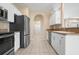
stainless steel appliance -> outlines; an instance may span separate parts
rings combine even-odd
[[[0,17],[1,19],[4,15],[4,11],[2,7],[0,7]]]
[[[20,31],[20,47],[23,48],[27,47],[29,45],[30,41],[30,21],[29,17],[22,15],[21,16],[17,16],[16,19],[15,23],[16,21],[16,30]]]
[[[2,20],[7,21],[8,17],[8,10],[4,9],[6,8],[0,7],[0,20]]]
[[[8,10],[4,9],[4,17],[3,15],[4,19],[8,19]]]
[[[0,55],[14,55],[14,33],[0,33]]]

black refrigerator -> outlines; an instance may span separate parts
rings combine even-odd
[[[16,27],[16,31],[20,31],[20,48],[25,48],[29,45],[30,41],[30,18],[26,16],[22,15],[21,16],[17,16],[15,21]]]

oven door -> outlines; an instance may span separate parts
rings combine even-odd
[[[10,50],[14,47],[14,34],[6,34],[8,35],[4,35],[0,36],[0,55],[2,55],[9,51]]]

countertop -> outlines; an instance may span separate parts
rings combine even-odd
[[[62,31],[52,31],[55,33],[66,35],[70,35],[79,34],[79,33],[72,32]]]
[[[55,29],[47,29],[46,31],[50,32],[55,31],[61,31],[72,32],[79,33],[79,28],[57,28]]]
[[[54,29],[47,29],[48,32],[54,32],[66,35],[67,34],[79,34],[79,28],[58,28]]]

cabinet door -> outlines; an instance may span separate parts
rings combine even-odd
[[[56,9],[53,14],[54,14],[53,17],[53,22],[54,20],[53,24],[61,24],[61,7],[57,9]]]
[[[48,39],[50,45],[51,43],[51,32],[48,32]]]
[[[53,25],[56,24],[56,15],[54,14],[52,18],[53,24]]]
[[[52,33],[51,36],[51,44],[54,49],[55,47],[55,43],[56,45],[55,40],[56,42],[55,37],[55,33]]]
[[[58,33],[52,33],[52,45],[54,49],[55,49],[58,54],[59,52],[60,48],[60,44],[59,46],[60,42],[59,44],[60,40],[59,42],[60,36]]]
[[[56,41],[57,41],[56,38],[56,33],[54,33],[53,42],[53,46],[56,51],[56,44],[57,46]]]
[[[55,16],[55,24],[61,24],[61,10],[59,8],[57,11],[56,9]]]
[[[49,21],[49,25],[52,25],[52,16],[51,16]]]
[[[65,36],[63,35],[61,35],[60,42],[59,41],[60,47],[59,54],[64,55],[65,53]]]
[[[60,34],[57,33],[55,37],[56,37],[56,43],[55,46],[57,47],[55,47],[58,54],[59,54],[60,46]]]
[[[53,25],[54,23],[54,15],[52,14],[50,18],[49,25]]]
[[[51,44],[53,48],[54,40],[54,33],[51,33]]]
[[[61,34],[56,33],[52,33],[51,40],[51,44],[58,54],[62,55],[65,54],[65,36]]]
[[[57,53],[59,49],[59,35],[56,33],[54,33],[53,36],[54,36],[53,39],[53,46]]]
[[[65,54],[65,36],[61,34],[55,33],[55,34],[54,38],[55,36],[54,44],[54,48],[58,54],[62,55]]]
[[[61,34],[56,33],[52,33],[52,38],[51,36],[52,42],[51,43],[53,47],[56,51],[57,53],[61,55],[65,54],[65,36]]]

